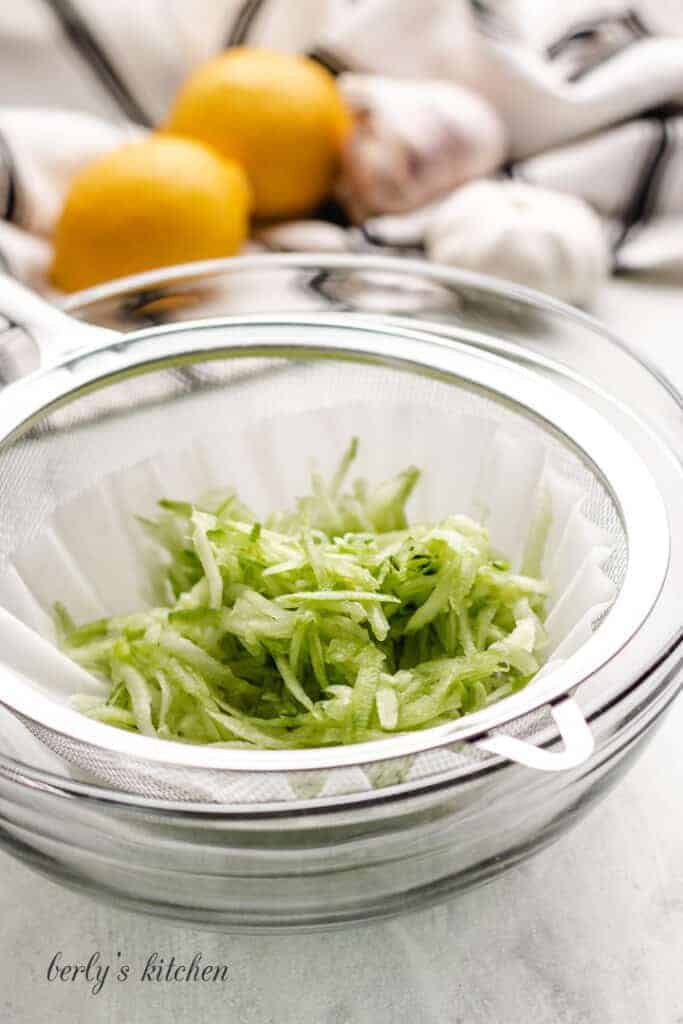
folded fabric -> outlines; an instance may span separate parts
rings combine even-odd
[[[603,218],[616,269],[683,272],[683,234],[678,230],[683,216],[683,58],[683,37],[651,37],[647,24],[649,19],[657,32],[683,32],[682,17],[655,4],[641,4],[642,18],[626,7],[585,2],[559,12],[553,5],[511,3],[467,4],[442,0],[368,0],[355,6],[342,25],[327,34],[320,51],[334,68],[456,79],[486,97],[505,124],[511,161],[506,169],[514,178],[584,198]],[[403,224],[397,216],[372,220],[365,226],[374,243],[413,246],[423,244],[426,231],[440,204],[408,215]],[[580,19],[574,22],[576,8],[582,8]]]
[[[469,89],[485,99],[505,126],[510,161],[503,170],[523,182],[581,197],[601,216],[616,269],[683,273],[683,114],[683,37],[683,19],[674,6],[639,0],[636,14],[616,0],[586,0],[561,7],[528,0],[486,3],[482,0],[304,0],[293,12],[288,0],[201,0],[201,6],[157,0],[146,6],[141,30],[137,3],[127,0],[104,7],[95,0],[74,0],[68,6],[48,0],[27,0],[20,19],[15,10],[0,13],[0,50],[7,73],[0,69],[3,96],[35,99],[37,90],[52,107],[0,107],[0,260],[6,268],[48,294],[49,239],[70,176],[96,156],[162,118],[179,82],[194,64],[227,45],[265,45],[307,51],[336,71],[353,72],[350,81],[380,81],[379,76],[420,80],[412,104],[428,115],[442,106],[443,87]],[[373,245],[422,246],[439,198],[461,180],[492,171],[493,146],[490,140],[475,153],[487,157],[462,176],[455,174],[456,160],[433,164],[425,188],[419,189],[403,146],[403,189],[400,206],[388,205],[367,175],[356,186],[356,216],[400,209],[431,201],[404,216],[376,217],[364,225]],[[434,152],[434,133],[430,128],[416,144],[416,153]],[[18,51],[32,53],[31,72],[23,86]],[[391,129],[409,139],[410,120]],[[79,68],[66,85],[66,68]],[[348,248],[358,247],[354,233]]]
[[[0,261],[4,268],[40,291],[50,292],[48,273],[50,254],[49,239],[60,211],[67,185],[77,171],[118,144],[139,136],[142,130],[132,124],[116,123],[84,113],[43,108],[0,108],[0,211],[4,212],[0,225]]]

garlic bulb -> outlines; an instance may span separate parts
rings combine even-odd
[[[344,147],[338,195],[354,221],[359,222],[374,214],[405,212],[417,208],[472,178],[491,173],[503,162],[505,151],[504,131],[498,116],[485,100],[465,88],[444,82],[346,74],[339,79],[342,95],[354,114],[354,127]]]
[[[610,261],[606,237],[600,219],[582,199],[512,180],[476,181],[459,189],[444,203],[439,205],[438,215],[431,218],[424,235],[425,249],[432,260],[510,280],[548,293],[560,299],[580,305],[588,303],[609,271]]]

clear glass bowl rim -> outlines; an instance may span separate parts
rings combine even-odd
[[[77,314],[96,302],[121,296],[129,292],[216,276],[227,272],[273,268],[284,269],[365,269],[369,271],[411,273],[420,277],[474,288],[497,299],[509,299],[578,324],[624,351],[672,397],[679,409],[683,410],[683,395],[663,371],[590,315],[543,294],[494,278],[421,261],[381,257],[304,254],[265,254],[184,264],[123,278],[70,295],[61,305],[65,312]],[[184,801],[164,801],[66,779],[53,773],[32,767],[0,754],[0,773],[13,781],[48,790],[59,796],[85,798],[98,803],[120,805],[130,810],[170,812],[184,816],[218,816],[251,821],[259,817],[288,817],[317,810],[322,813],[334,810],[335,800],[299,801],[293,804],[255,807],[231,804],[196,804]],[[425,779],[371,793],[343,797],[343,806],[375,804],[458,785],[456,780]],[[640,676],[621,692],[619,699],[586,716],[590,722],[637,689],[657,666],[683,644],[683,627],[669,648],[659,652]],[[498,758],[481,768],[481,774],[504,769],[508,761]],[[425,321],[407,323],[418,330],[430,322]],[[282,315],[296,317],[297,313],[284,311]],[[436,321],[432,326],[437,330],[444,324]],[[188,329],[196,325],[187,322]]]

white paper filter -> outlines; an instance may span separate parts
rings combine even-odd
[[[51,608],[58,599],[78,622],[139,609],[151,603],[147,569],[152,553],[149,541],[135,520],[135,514],[151,515],[159,497],[196,498],[212,487],[233,487],[259,515],[289,505],[307,490],[311,457],[331,473],[353,432],[362,442],[353,472],[378,481],[413,463],[424,473],[408,507],[411,520],[436,520],[462,511],[487,524],[495,547],[520,568],[531,527],[546,508],[551,511],[551,526],[543,552],[542,571],[552,584],[546,624],[550,640],[544,673],[586,641],[615,596],[616,588],[602,568],[617,541],[584,515],[589,482],[573,469],[557,443],[547,443],[540,430],[466,411],[460,413],[381,400],[262,418],[227,436],[205,432],[180,451],[166,452],[108,475],[58,508],[39,535],[15,552],[0,577],[0,658],[19,686],[31,686],[61,705],[75,692],[102,686],[55,649]],[[0,716],[0,741],[8,754],[110,785],[122,785],[145,794],[165,798],[229,802],[290,800],[304,796],[340,794],[439,773],[488,757],[468,743],[417,755],[411,760],[315,773],[265,773],[189,770],[151,764],[121,774],[110,756],[86,759],[61,736],[37,730],[53,749],[49,753],[12,715]],[[549,723],[542,710],[506,729],[527,736]]]

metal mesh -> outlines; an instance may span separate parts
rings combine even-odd
[[[192,438],[208,428],[217,434],[275,415],[317,408],[340,408],[342,416],[349,402],[387,402],[421,411],[429,408],[449,414],[470,412],[483,421],[508,427],[521,438],[542,439],[547,449],[549,464],[564,478],[578,482],[586,492],[583,511],[587,518],[611,534],[616,542],[609,575],[618,587],[625,569],[626,539],[615,502],[602,481],[564,439],[509,404],[465,388],[394,369],[340,363],[304,364],[281,360],[242,359],[236,362],[214,361],[185,369],[174,368],[140,375],[83,396],[45,417],[19,439],[0,452],[0,561],[5,559],[42,528],[53,509],[107,475],[162,452],[186,449]],[[385,453],[387,465],[402,465],[406,460],[398,450]],[[307,452],[292,452],[292,462],[306,465]],[[354,431],[351,422],[345,432],[347,436]]]
[[[0,452],[0,563],[39,535],[56,509],[100,480],[142,460],[187,449],[195,436],[207,431],[228,437],[237,429],[251,428],[258,439],[260,423],[284,416],[322,409],[337,419],[340,440],[354,434],[354,424],[347,421],[349,408],[361,402],[382,409],[402,408],[402,434],[380,451],[371,442],[371,475],[394,472],[406,463],[405,446],[412,447],[412,458],[458,473],[450,460],[457,426],[465,415],[474,430],[504,430],[522,444],[543,442],[547,466],[561,479],[578,483],[584,492],[583,515],[611,535],[613,547],[605,572],[618,589],[627,565],[627,540],[615,502],[601,479],[564,438],[511,403],[458,384],[394,368],[341,361],[304,362],[286,359],[219,359],[182,368],[171,367],[132,377],[78,398],[42,418],[31,430]],[[345,793],[446,772],[468,772],[488,757],[469,743],[453,747],[372,766],[314,773],[225,773],[225,792],[232,802],[266,802]],[[216,773],[138,762],[65,737],[41,725],[26,721],[31,731],[64,760],[113,787],[168,799],[217,799]],[[547,713],[542,709],[515,722],[511,731],[530,738],[549,725]],[[453,422],[453,437],[443,436],[437,453],[429,424],[432,414]],[[287,452],[284,473],[297,482],[309,451]],[[240,466],[227,483],[240,479]],[[55,598],[59,598],[59,581],[55,579]]]

